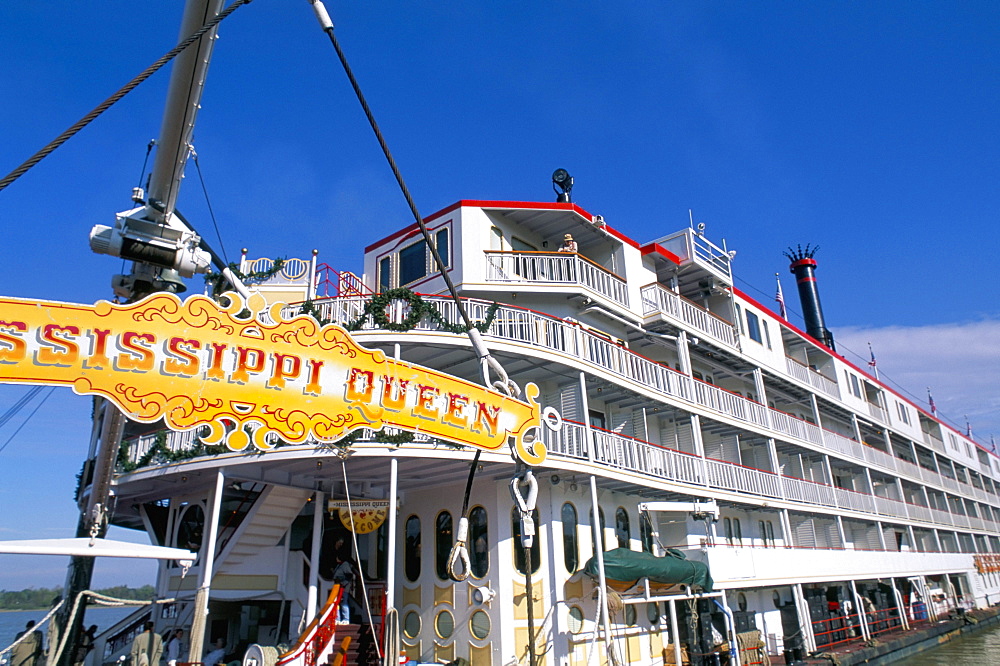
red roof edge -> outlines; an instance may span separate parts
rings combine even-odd
[[[640,248],[642,256],[646,256],[654,253],[662,256],[676,265],[680,265],[681,261],[680,257],[656,243],[650,243]]]

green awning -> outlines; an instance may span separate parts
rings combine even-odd
[[[657,557],[647,552],[638,552],[623,548],[619,548],[603,553],[606,579],[633,584],[643,578],[648,578],[652,582],[672,585],[683,584],[693,588],[700,588],[700,592],[711,592],[713,588],[713,581],[707,565],[700,562],[688,560],[680,550],[668,549],[665,557]],[[585,563],[584,571],[593,578],[598,578],[598,563],[593,556]]]

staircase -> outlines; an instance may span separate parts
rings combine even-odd
[[[261,549],[276,546],[304,505],[312,493],[308,490],[272,485],[267,488],[257,500],[241,526],[241,530],[227,547],[228,553],[223,553],[223,563],[220,569],[237,566],[258,553]]]

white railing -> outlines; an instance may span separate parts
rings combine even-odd
[[[706,459],[706,469],[708,477],[708,486],[760,496],[781,498],[781,483],[779,477],[772,473],[745,467],[732,463],[710,459]]]
[[[836,382],[832,380],[815,370],[800,363],[796,360],[786,356],[786,367],[789,374],[800,381],[820,390],[830,396],[839,399],[840,395],[839,388]]]
[[[860,512],[875,513],[875,507],[874,498],[870,495],[859,493],[845,489],[839,488],[834,488],[837,504],[839,507]]]
[[[128,441],[128,461],[134,464],[147,454],[154,445],[159,437],[165,437],[164,445],[168,451],[175,452],[187,450],[194,446],[198,439],[198,433],[201,429],[197,428],[193,430],[181,432],[166,430],[138,436]]]
[[[571,323],[515,307],[503,306],[497,310],[487,335],[555,350],[581,359],[610,373],[667,396],[699,405],[712,411],[816,445],[842,457],[897,473],[906,473],[914,480],[922,480],[921,470],[916,466],[870,446],[864,445],[775,409],[766,408],[760,404],[701,381],[694,380],[664,365],[653,361]],[[320,318],[342,324],[356,321],[364,310],[365,298],[353,297],[319,301],[316,305]],[[442,297],[425,296],[448,323],[459,324],[460,320],[454,302]],[[465,304],[473,321],[484,321],[491,304],[484,301],[465,299]],[[391,321],[401,321],[407,316],[407,306],[400,300],[387,307],[387,315]],[[934,478],[955,492],[963,490],[955,480],[935,474]],[[434,330],[438,325],[425,319],[417,324],[418,329]],[[361,327],[367,331],[378,328],[370,320]],[[577,454],[565,453],[571,457],[586,457],[577,443]],[[285,314],[292,314],[295,309],[291,307]]]
[[[879,406],[871,403],[867,403],[870,415],[874,418],[884,423],[888,423],[888,418],[887,414],[885,410]]]
[[[837,506],[833,489],[829,486],[791,477],[783,476],[781,480],[786,499],[811,504],[833,507]]]
[[[486,282],[528,282],[573,284],[582,285],[623,306],[628,308],[628,297],[626,281],[606,269],[576,253],[514,252],[486,251],[487,272]]]
[[[654,283],[641,288],[644,316],[656,313],[661,313],[690,326],[706,337],[735,349],[737,345],[736,333],[733,324],[711,313],[659,284]]]

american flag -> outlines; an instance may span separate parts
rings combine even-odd
[[[932,395],[929,386],[927,389],[929,406],[931,411],[932,415],[936,416],[937,414],[936,405]]]
[[[776,279],[777,285],[775,299],[779,306],[780,315],[782,318],[787,320],[787,313],[780,280],[776,272]]]
[[[870,359],[868,362],[868,366],[873,369],[877,368],[877,363],[876,358],[873,351],[870,341],[868,344],[870,352]]]
[[[967,416],[965,416],[966,422],[966,429],[965,436],[969,438],[969,439],[973,439],[973,434],[971,426],[971,424],[969,421]]]

